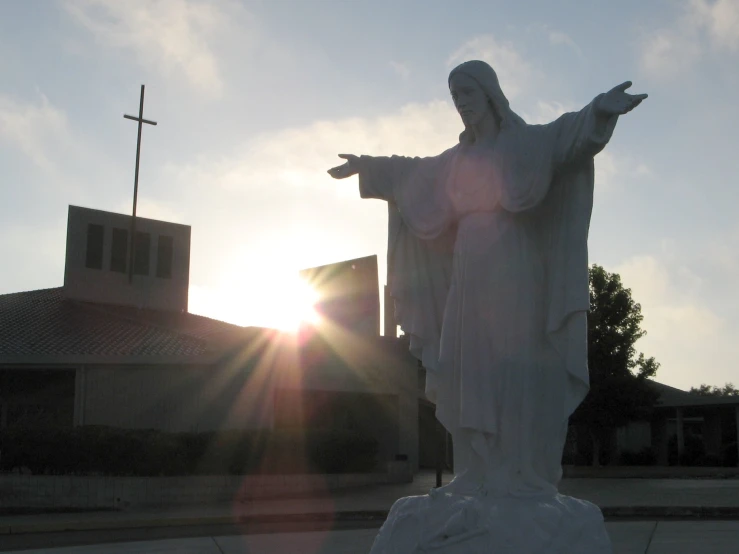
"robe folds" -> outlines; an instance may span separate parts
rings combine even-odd
[[[594,110],[596,100],[577,113],[567,113],[547,125],[504,125],[490,153],[482,156],[461,143],[437,156],[424,158],[362,156],[359,160],[360,196],[389,201],[388,284],[395,306],[396,321],[410,338],[411,353],[427,368],[427,395],[436,405],[437,418],[452,433],[463,427],[503,438],[500,447],[516,466],[538,456],[561,457],[562,425],[586,395],[589,387],[587,360],[587,313],[589,305],[587,240],[593,201],[594,172],[593,157],[608,143],[618,116],[605,118]],[[545,434],[554,433],[556,424],[557,444],[537,445]],[[538,474],[554,472],[542,468]]]

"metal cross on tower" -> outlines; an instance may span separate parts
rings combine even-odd
[[[138,187],[139,167],[142,127],[143,123],[153,125],[158,125],[155,121],[148,120],[143,118],[144,97],[145,85],[141,84],[141,88],[139,114],[138,117],[124,114],[124,118],[138,122],[138,132],[135,169],[133,208],[129,242],[129,283],[132,282],[135,251],[136,216]]]

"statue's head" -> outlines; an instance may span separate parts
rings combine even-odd
[[[482,61],[475,60],[461,63],[451,71],[448,81],[449,86],[455,106],[461,117],[466,129],[477,123],[483,118],[492,115],[501,129],[514,125],[524,124],[524,120],[511,110],[507,99],[501,90],[496,73],[491,66]],[[470,133],[466,131],[459,136],[462,142],[469,140]]]

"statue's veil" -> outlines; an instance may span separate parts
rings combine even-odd
[[[509,103],[500,86],[497,75],[491,66],[484,61],[472,60],[463,63],[454,68],[450,73],[448,79],[449,85],[454,75],[460,73],[464,74],[475,80],[480,86],[488,98],[500,121],[501,128],[505,128],[518,125],[526,125],[525,121],[517,114],[511,110]],[[466,129],[460,135],[459,139],[462,144],[471,140],[471,133]]]

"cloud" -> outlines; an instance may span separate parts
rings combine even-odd
[[[595,156],[595,186],[599,192],[610,192],[619,191],[623,185],[637,181],[653,175],[652,171],[646,163],[636,160],[630,154],[610,146]]]
[[[684,266],[670,268],[666,263],[651,255],[642,255],[627,259],[613,270],[621,275],[627,287],[632,289],[635,297],[642,305],[646,323],[657,335],[664,334],[692,343],[703,340],[719,331],[723,323],[719,317],[698,300],[704,282],[694,273]]]
[[[140,194],[137,200],[137,217],[141,217],[145,218],[177,223],[182,223],[185,219],[185,215],[182,211],[172,208],[171,203],[166,204],[146,197],[142,198]],[[117,213],[130,215],[132,211],[133,193],[132,190],[130,201],[121,202],[114,210]]]
[[[389,115],[375,118],[353,118],[336,121],[319,121],[304,127],[291,128],[263,134],[244,144],[229,155],[216,159],[200,160],[182,167],[169,167],[181,179],[190,179],[235,192],[248,193],[256,187],[303,188],[323,189],[336,187],[326,173],[327,168],[343,162],[336,155],[343,152],[376,155],[402,154],[412,156],[428,156],[438,154],[455,144],[463,126],[449,101],[434,101],[427,104],[410,104]]]
[[[705,278],[679,262],[651,255],[639,255],[623,261],[610,270],[621,275],[624,286],[631,289],[633,298],[641,305],[644,318],[642,326],[648,333],[637,345],[637,350],[644,351],[647,356],[654,356],[663,365],[656,379],[686,388],[699,384],[694,381],[696,373],[701,372],[700,379],[713,384],[720,384],[731,379],[734,368],[734,361],[739,353],[734,337],[736,331],[729,322],[709,307],[705,300],[709,285]]]
[[[465,61],[477,59],[487,62],[496,72],[502,89],[509,100],[515,100],[520,109],[516,109],[527,122],[533,124],[549,123],[567,111],[578,111],[582,106],[575,107],[573,103],[568,101],[542,100],[537,94],[546,89],[545,73],[530,63],[511,42],[498,40],[493,35],[481,35],[468,40],[448,58],[447,64],[450,68]],[[569,44],[567,35],[550,30],[545,26],[535,25],[539,33],[543,31],[549,34],[551,40],[564,44]]]
[[[543,37],[550,45],[567,47],[581,59],[585,59],[585,55],[583,51],[574,39],[568,34],[555,28],[548,24],[541,22],[527,24],[523,30],[525,34],[523,38],[519,32],[517,36],[527,42],[540,42]]]
[[[66,247],[66,213],[61,217],[55,217],[40,224],[36,222],[3,222],[0,238],[0,251],[3,257],[9,263],[4,263],[2,273],[0,273],[0,294],[55,287],[59,286],[63,283],[64,271],[64,259]]]
[[[715,45],[733,51],[739,50],[739,2],[735,0],[717,0],[712,2],[708,0],[692,0],[690,4],[692,16],[696,25],[704,28]]]
[[[559,31],[549,30],[548,36],[550,43],[554,45],[563,45],[567,46],[573,50],[580,58],[584,57],[583,51],[571,37],[565,33]]]
[[[718,270],[725,274],[734,275],[739,275],[739,257],[736,252],[739,252],[739,226],[732,230],[728,230],[721,238],[721,240],[710,241],[706,246],[704,251],[708,259],[706,261],[714,264]]]
[[[535,76],[535,72],[531,65],[522,57],[512,43],[505,41],[500,41],[491,35],[483,35],[471,39],[461,46],[449,57],[447,64],[450,68],[460,63],[473,59],[478,59],[486,62],[492,66],[497,73],[501,87],[509,99],[514,98],[530,88]]]
[[[663,78],[671,78],[683,72],[701,57],[701,46],[695,30],[689,26],[681,25],[682,29],[661,29],[654,32],[653,36],[647,39],[643,47],[641,62],[642,69],[648,74]]]
[[[698,62],[705,54],[709,44],[716,50],[734,52],[739,51],[739,0],[688,0],[682,4],[680,14],[670,26],[654,30],[642,41],[641,68],[649,75],[664,79],[676,77]]]
[[[0,95],[0,139],[18,148],[38,167],[50,173],[56,171],[56,165],[53,160],[53,154],[58,153],[59,149],[70,148],[74,143],[71,137],[66,112],[52,105],[46,96],[38,92],[36,101],[26,102],[16,100],[8,96]]]
[[[80,133],[70,121],[65,111],[54,104],[45,94],[37,90],[28,101],[0,94],[0,146],[7,146],[6,151],[19,154],[8,160],[14,166],[18,164],[15,174],[12,169],[7,174],[43,195],[45,209],[54,201],[87,202],[90,195],[84,180],[108,179],[111,171],[110,159],[99,143]],[[29,190],[14,191],[19,197],[28,198]]]
[[[336,155],[342,152],[361,154],[425,156],[436,155],[457,143],[462,124],[449,100],[410,104],[383,116],[320,121],[259,135],[226,153],[202,157],[184,165],[169,165],[161,178],[179,193],[190,212],[184,215],[184,222],[193,226],[192,284],[196,286],[191,295],[192,309],[208,315],[233,312],[236,299],[243,308],[239,323],[262,324],[269,319],[267,314],[259,313],[271,284],[300,269],[360,256],[378,254],[381,284],[385,278],[385,262],[387,205],[383,202],[359,199],[356,177],[338,182],[325,173],[331,167],[343,162]]]
[[[595,179],[598,191],[607,190],[614,185],[614,179],[617,174],[617,166],[616,159],[611,151],[606,149],[606,150],[600,152],[595,158]]]
[[[535,109],[529,113],[525,111],[521,114],[528,123],[533,124],[545,124],[555,120],[565,113],[580,110],[571,103],[566,104],[555,101],[548,101],[538,100],[535,105]]]
[[[97,41],[113,48],[132,51],[136,56],[140,64],[152,71],[169,72],[180,72],[195,88],[212,95],[219,95],[224,87],[222,72],[213,44],[220,36],[231,31],[231,21],[235,12],[242,9],[232,2],[201,2],[189,0],[131,0],[124,2],[117,0],[66,0],[63,5],[75,21],[94,35]]]
[[[410,76],[410,70],[406,64],[400,62],[394,61],[389,61],[390,65],[394,72],[398,75],[404,80],[408,80]]]

